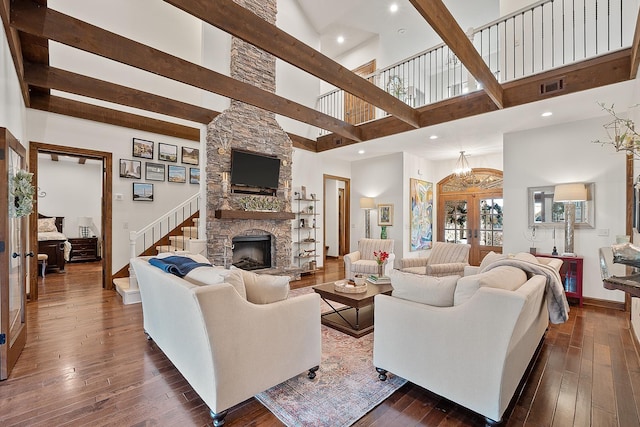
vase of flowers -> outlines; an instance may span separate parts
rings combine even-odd
[[[378,277],[383,277],[384,275],[384,265],[388,259],[389,255],[387,252],[383,251],[374,251],[374,256],[378,266]]]

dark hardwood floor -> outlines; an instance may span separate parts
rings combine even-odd
[[[28,304],[28,338],[26,347],[8,380],[0,383],[0,426],[17,426],[108,425],[115,426],[197,426],[212,425],[207,408],[159,349],[143,335],[141,305],[123,306],[115,291],[103,291],[99,285],[100,266],[96,263],[68,264],[66,273],[49,273],[40,284],[40,300]],[[551,326],[539,357],[506,425],[511,426],[639,426],[640,388],[640,362],[635,349],[626,313],[602,308],[572,306],[569,323]],[[479,426],[483,419],[415,385],[407,384],[357,422],[356,426]],[[230,409],[226,426],[282,426],[278,419],[253,398]],[[291,283],[294,289],[343,277],[342,261],[329,261],[324,271]]]

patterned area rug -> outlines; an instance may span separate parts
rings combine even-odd
[[[404,384],[406,380],[390,374],[386,382],[379,381],[372,362],[373,344],[373,333],[357,339],[322,325],[322,361],[315,380],[309,380],[305,373],[291,379],[257,395],[256,398],[261,402],[285,424],[290,427],[324,426],[331,427],[349,426],[371,410]],[[290,292],[292,297],[310,291],[309,287]],[[322,312],[329,308],[323,303]]]

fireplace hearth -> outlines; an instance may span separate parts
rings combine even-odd
[[[237,236],[232,239],[233,251],[232,263],[235,267],[246,270],[254,270],[270,268],[272,265],[271,246],[272,244],[270,235],[252,235],[250,236]]]

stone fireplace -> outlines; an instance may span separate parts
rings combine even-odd
[[[272,236],[268,234],[258,234],[256,235],[248,235],[236,236],[232,239],[233,251],[232,263],[235,267],[247,270],[257,270],[272,267],[272,261],[271,251],[272,243]]]
[[[232,248],[234,237],[263,235],[270,238],[270,262],[272,268],[285,269],[291,266],[292,237],[291,233],[291,215],[284,215],[291,212],[290,198],[292,142],[276,121],[275,114],[232,99],[230,107],[214,119],[207,127],[206,156],[207,202],[207,248],[209,257],[214,264],[228,266],[238,256]],[[278,189],[275,196],[283,202],[282,212],[246,212],[242,210],[240,202],[246,195],[232,193],[228,177],[231,170],[231,151],[235,148],[276,156],[281,162]],[[235,37],[231,41],[230,76],[271,92],[275,92],[275,57]],[[234,0],[239,4],[274,25],[277,9],[276,0]]]

